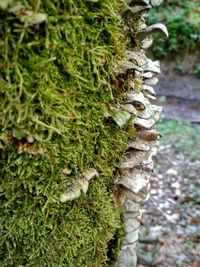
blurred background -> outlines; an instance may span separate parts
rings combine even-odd
[[[159,97],[158,101],[163,107],[163,116],[160,122],[157,126],[163,137],[161,143],[159,152],[155,160],[156,170],[152,178],[152,183],[151,198],[144,208],[143,224],[140,238],[139,255],[139,267],[145,267],[149,266],[158,267],[200,267],[200,0],[165,0],[160,7],[153,9],[149,15],[149,25],[158,22],[162,22],[167,25],[170,38],[166,41],[158,36],[155,39],[153,48],[150,52],[152,57],[161,61],[161,67],[162,73],[159,78],[159,82],[156,88],[157,93]]]

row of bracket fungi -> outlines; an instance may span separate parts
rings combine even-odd
[[[152,6],[158,5],[161,1],[145,0],[141,1],[127,1],[127,7],[121,13],[125,25],[124,29],[127,34],[130,30],[130,26],[135,16],[139,16],[141,22],[138,31],[135,35],[136,42],[139,43],[140,51],[127,51],[126,56],[118,65],[115,69],[116,75],[124,75],[131,74],[132,79],[129,83],[130,90],[127,94],[124,100],[119,107],[118,111],[113,118],[119,126],[123,126],[126,122],[131,120],[136,129],[136,138],[130,143],[125,157],[125,161],[121,164],[116,182],[116,191],[120,192],[120,200],[124,207],[125,236],[124,236],[116,267],[135,267],[137,263],[136,249],[141,219],[141,208],[149,198],[150,194],[150,178],[153,171],[153,158],[157,152],[159,144],[160,134],[152,128],[159,119],[161,114],[162,108],[159,106],[151,104],[150,100],[156,100],[156,94],[153,87],[159,80],[154,76],[160,73],[160,66],[159,61],[153,61],[145,56],[145,50],[152,45],[152,34],[157,32],[161,33],[164,37],[168,37],[168,32],[164,24],[159,23],[149,26],[146,25],[147,14],[145,12],[149,10]],[[134,89],[137,80],[140,84],[139,90]]]

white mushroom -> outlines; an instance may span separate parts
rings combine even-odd
[[[158,98],[150,94],[146,94],[145,92],[145,97],[151,100],[156,100]]]
[[[151,187],[150,182],[146,185],[148,186],[146,186],[140,191],[147,195],[148,194],[150,193]]]
[[[135,110],[143,110],[145,109],[147,104],[149,104],[149,102],[147,98],[146,100],[143,94],[143,93],[136,91],[133,91],[129,92],[126,96],[126,100],[123,102],[131,104],[130,103],[137,109]]]
[[[138,2],[142,4],[149,5],[150,4],[150,0],[139,0]],[[129,6],[130,5],[133,3],[135,4],[135,0],[126,0],[126,2]]]
[[[150,197],[150,193],[146,194],[145,198],[140,198],[138,197],[136,202],[136,194],[135,194],[132,192],[128,190],[124,192],[125,196],[126,197],[128,198],[135,203],[137,203],[141,205],[141,206],[145,204],[149,199]]]
[[[137,137],[136,138],[136,139],[130,143],[129,143],[128,147],[131,148],[133,148],[137,150],[145,151],[149,151],[151,147],[150,148],[149,142],[143,140]]]
[[[136,211],[138,212],[125,212],[124,217],[125,221],[127,218],[138,218],[140,221],[142,216],[141,210]]]
[[[137,75],[143,78],[148,79],[153,78],[154,74],[153,72],[145,72],[139,73],[138,71]]]

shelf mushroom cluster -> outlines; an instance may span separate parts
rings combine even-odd
[[[120,187],[121,201],[124,206],[125,235],[123,239],[121,249],[116,267],[135,267],[137,264],[136,247],[138,238],[141,216],[141,206],[149,199],[150,193],[150,178],[153,171],[153,158],[157,152],[159,144],[160,134],[152,128],[159,119],[161,114],[162,108],[159,106],[151,104],[151,100],[156,100],[156,94],[153,87],[158,81],[156,75],[160,73],[160,66],[159,61],[153,61],[145,56],[145,49],[149,48],[152,44],[152,34],[159,31],[163,36],[168,37],[168,33],[166,28],[163,24],[159,23],[147,27],[145,23],[147,16],[144,12],[152,7],[158,5],[162,1],[144,0],[142,1],[128,1],[127,8],[122,11],[122,17],[126,20],[128,15],[133,17],[137,14],[140,18],[141,24],[138,31],[135,36],[136,40],[140,47],[140,51],[127,51],[125,59],[120,62],[115,70],[117,74],[122,75],[131,74],[133,78],[129,85],[131,89],[127,94],[123,102],[120,106],[120,111],[115,115],[114,119],[119,126],[123,126],[126,122],[132,118],[132,122],[136,129],[136,138],[130,142],[127,152],[125,156],[125,161],[121,164],[116,182],[118,189]],[[140,81],[140,90],[134,88],[136,79]],[[135,2],[141,3],[136,6]]]

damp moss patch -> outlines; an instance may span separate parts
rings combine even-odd
[[[115,78],[113,74],[113,67],[123,55],[125,41],[122,36],[121,29],[121,22],[118,14],[122,6],[113,0],[91,1],[20,1],[24,9],[17,13],[11,12],[9,6],[5,9],[0,11],[0,94],[1,108],[0,124],[1,158],[0,167],[1,183],[0,187],[1,201],[0,213],[1,217],[1,239],[0,266],[34,266],[77,267],[81,266],[94,267],[103,266],[105,262],[110,262],[107,258],[107,244],[117,230],[122,228],[120,215],[122,210],[114,207],[112,193],[115,172],[120,163],[130,137],[134,135],[134,129],[129,125],[119,128],[107,114],[112,114],[113,110],[123,93],[118,91],[112,84]],[[91,181],[88,192],[72,202],[60,203],[59,198],[61,193],[68,189],[68,182],[76,177],[80,173],[90,168],[95,168],[100,176]],[[24,24],[21,17],[30,10],[36,14],[45,14],[48,20],[40,24]],[[70,169],[70,176],[63,173],[65,168]],[[10,6],[15,7],[16,1]]]

